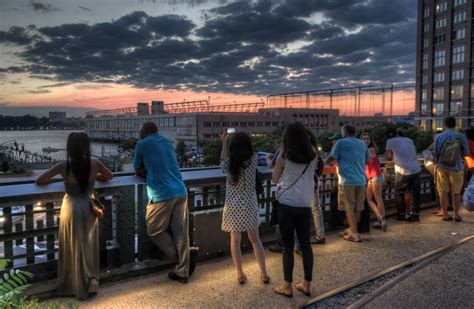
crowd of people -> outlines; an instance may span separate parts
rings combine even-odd
[[[383,193],[384,174],[380,166],[378,149],[374,140],[369,134],[363,133],[357,139],[355,127],[346,125],[332,137],[333,147],[328,157],[323,161],[318,151],[316,136],[301,123],[295,122],[286,125],[282,138],[282,143],[275,155],[267,160],[272,170],[272,181],[277,185],[272,222],[276,224],[277,238],[282,254],[283,282],[272,289],[276,293],[292,298],[294,288],[305,295],[310,296],[313,267],[313,253],[311,244],[325,244],[324,224],[318,191],[318,182],[326,163],[337,167],[338,183],[338,209],[344,212],[348,228],[339,234],[344,240],[360,243],[362,239],[358,230],[358,222],[366,202],[376,219],[374,227],[387,231]],[[96,292],[99,284],[99,243],[98,216],[93,192],[95,180],[108,181],[114,176],[99,160],[91,159],[89,137],[84,133],[70,133],[67,143],[67,160],[57,164],[37,178],[37,184],[49,184],[57,174],[63,177],[66,190],[60,213],[58,277],[58,295],[67,295],[85,299]],[[148,236],[164,255],[176,263],[175,269],[167,274],[170,279],[186,284],[195,269],[196,248],[190,248],[187,191],[181,176],[173,144],[158,133],[157,125],[150,122],[142,126],[133,161],[136,175],[146,178],[148,198],[146,213],[146,227]],[[221,168],[226,177],[226,195],[222,218],[222,230],[230,234],[230,250],[239,284],[245,284],[248,279],[242,265],[241,241],[242,233],[247,233],[260,269],[259,280],[264,284],[271,282],[265,261],[265,252],[259,234],[259,219],[257,157],[248,134],[241,131],[222,134]],[[454,118],[448,117],[444,120],[446,131],[437,135],[433,145],[423,153],[430,154],[441,206],[440,212],[445,221],[462,221],[459,215],[460,197],[464,179],[464,157],[469,157],[474,141],[455,131],[456,123]],[[387,128],[386,158],[395,162],[395,186],[397,193],[397,221],[420,222],[420,207],[421,171],[413,141]],[[293,285],[294,251],[302,256],[304,275],[301,281]],[[454,218],[448,214],[449,196],[454,204]],[[310,235],[313,220],[316,234]]]

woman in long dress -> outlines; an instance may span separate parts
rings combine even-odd
[[[52,183],[55,175],[61,175],[64,180],[66,193],[63,199],[60,214],[59,239],[58,280],[57,292],[58,296],[74,296],[80,300],[87,299],[90,294],[96,294],[99,283],[99,238],[98,219],[91,210],[91,197],[93,193],[95,180],[106,181],[112,179],[112,174],[99,160],[91,159],[89,137],[84,133],[72,133],[68,136],[67,145],[67,160],[55,165],[37,178],[36,183],[40,185]]]
[[[258,229],[260,222],[258,201],[256,191],[256,181],[257,157],[252,148],[250,137],[245,132],[239,132],[232,135],[223,134],[223,147],[221,156],[222,160],[221,165],[223,172],[227,175],[225,204],[222,219],[222,230],[230,233],[231,250],[231,254],[238,276],[238,282],[243,285],[247,279],[242,267],[241,240],[241,233],[246,232],[251,243],[261,272],[260,277],[261,282],[267,284],[270,280],[266,270],[264,250],[262,243],[260,239]]]

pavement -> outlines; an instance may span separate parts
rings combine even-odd
[[[248,277],[246,285],[239,285],[230,257],[212,260],[198,264],[196,271],[188,285],[168,281],[166,272],[152,274],[120,282],[101,285],[97,296],[86,301],[76,302],[82,308],[155,308],[174,307],[239,308],[272,307],[281,308],[298,306],[306,303],[308,298],[295,290],[293,299],[273,294],[272,287],[283,282],[282,262],[281,255],[266,251],[266,262],[271,281],[269,285],[260,283],[258,266],[251,251],[243,255],[244,269]],[[388,232],[376,230],[362,236],[363,242],[359,244],[344,241],[334,233],[329,234],[327,245],[313,245],[314,259],[314,268],[312,290],[313,296],[333,289],[341,285],[392,266],[440,247],[448,245],[474,233],[474,213],[462,212],[465,221],[460,223],[444,222],[439,218],[431,215],[431,210],[422,212],[421,223],[399,223],[389,222]],[[368,308],[403,307],[444,307],[454,303],[453,307],[463,307],[474,302],[474,294],[466,295],[472,285],[473,271],[472,267],[474,240],[465,244],[442,258],[431,267],[426,267],[370,304]],[[295,257],[294,282],[301,280],[303,275],[301,258]],[[70,302],[71,298],[61,298],[57,300],[66,304]],[[420,295],[431,295],[422,298],[423,306],[419,299]],[[458,302],[461,297],[464,301]]]

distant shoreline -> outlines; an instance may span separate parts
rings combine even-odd
[[[0,133],[2,131],[85,131],[85,128],[58,128],[44,129],[37,128],[33,129],[0,129]]]

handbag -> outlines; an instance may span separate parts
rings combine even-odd
[[[278,198],[279,198],[285,193],[293,186],[296,184],[296,183],[304,174],[312,161],[310,161],[306,166],[303,171],[295,181],[281,193],[279,195],[272,203],[272,208],[270,222],[271,226],[274,226],[278,224],[278,210],[280,203],[278,202]]]
[[[94,198],[92,198],[90,199],[91,203],[91,210],[94,215],[99,219],[102,219],[104,215],[105,210],[105,206],[98,200]]]

